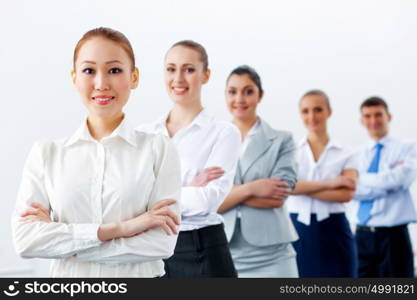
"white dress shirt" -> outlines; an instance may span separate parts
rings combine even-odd
[[[130,219],[143,213],[160,201],[166,199],[180,200],[180,165],[179,158],[174,146],[164,136],[141,133],[129,127],[126,121],[122,121],[118,128],[109,136],[97,141],[92,138],[85,121],[71,138],[47,142],[38,142],[33,146],[26,163],[17,199],[16,209],[12,218],[13,237],[16,250],[23,258],[37,257],[54,259],[49,270],[52,277],[152,277],[164,275],[164,265],[162,259],[171,256],[175,247],[177,235],[168,236],[159,226],[133,237],[102,242],[97,238],[98,225]],[[49,223],[42,222],[24,223],[19,221],[21,212],[29,208],[30,202],[37,202],[50,209],[53,222]],[[179,203],[169,207],[180,216]]]
[[[297,149],[298,177],[298,181],[325,181],[334,179],[347,169],[357,169],[353,153],[343,148],[339,145],[331,140],[327,144],[318,161],[316,162],[306,137],[299,142]],[[330,213],[344,213],[347,207],[342,203],[333,203],[321,200],[305,195],[293,195],[288,197],[286,204],[289,212],[298,214],[297,220],[307,225],[310,225],[310,218],[311,214],[317,214],[317,221],[321,221],[329,217]]]
[[[248,146],[252,140],[254,136],[257,132],[260,126],[260,122],[258,118],[257,121],[255,123],[248,132],[245,137],[243,141],[241,146],[239,158],[242,158]]]
[[[216,121],[203,110],[195,118],[188,126],[179,130],[172,138],[172,140],[177,148],[181,161],[182,180],[181,201],[181,205],[182,219],[180,228],[182,231],[198,229],[208,226],[222,223],[223,219],[217,212],[218,208],[232,188],[235,173],[241,144],[240,139],[240,132],[234,125],[227,122],[220,121]],[[191,183],[195,176],[206,168],[216,166],[220,167],[225,171],[224,175],[203,187],[190,186]],[[140,125],[137,130],[153,133],[162,133],[167,136],[169,135],[166,126],[167,114],[153,123]]]
[[[417,221],[417,215],[415,206],[410,191],[410,186],[416,178],[417,172],[417,148],[415,142],[409,141],[402,141],[389,136],[387,136],[377,142],[383,145],[380,158],[378,172],[376,173],[368,173],[367,171],[375,153],[375,148],[376,142],[372,140],[358,153],[359,170],[360,174],[355,196],[355,213],[359,205],[359,201],[375,199],[370,213],[372,218],[367,222],[367,226],[381,227],[401,225]]]

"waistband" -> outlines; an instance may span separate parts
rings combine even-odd
[[[206,248],[223,245],[227,245],[227,241],[226,236],[224,231],[224,227],[223,223],[221,224],[213,225],[198,229],[194,230],[184,231],[180,231],[176,245],[175,252],[179,252],[200,251]]]
[[[375,232],[380,231],[394,231],[406,229],[408,224],[403,224],[401,225],[389,227],[379,227],[367,226],[357,225],[356,230],[363,231]]]

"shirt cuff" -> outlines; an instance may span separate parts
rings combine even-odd
[[[205,204],[205,199],[201,192],[201,187],[183,187],[181,190],[181,211],[183,216],[191,216],[195,215],[208,213],[207,208]]]
[[[74,240],[78,240],[96,242],[98,243],[96,244],[100,244],[101,242],[98,237],[98,229],[100,225],[101,224],[73,224],[74,228],[73,229],[73,234]]]

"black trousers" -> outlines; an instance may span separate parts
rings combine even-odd
[[[174,253],[175,254],[165,261],[165,278],[189,278],[220,277],[237,277],[237,273],[235,269],[224,230],[223,224],[205,227],[197,230],[185,231],[180,231]]]
[[[412,248],[409,234],[407,224],[403,225],[391,227],[366,227],[358,226],[356,232],[356,238],[359,262],[359,277],[414,277],[414,265]]]

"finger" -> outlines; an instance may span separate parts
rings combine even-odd
[[[172,218],[171,218],[167,216],[165,222],[166,220],[166,224],[168,225],[170,229],[173,233],[174,234],[178,234],[176,225],[175,224]]]
[[[291,191],[288,187],[281,186],[277,187],[279,186],[275,186],[275,190],[278,191],[289,194]]]
[[[24,223],[29,223],[34,222],[41,221],[38,217],[34,216],[26,216],[28,217],[21,218],[20,221]]]
[[[40,213],[40,210],[36,209],[37,210],[27,210],[20,214],[21,217],[23,217],[31,215],[36,215]]]
[[[216,170],[214,171],[207,172],[207,175],[216,174],[223,174],[226,172],[222,170]]]
[[[207,176],[207,180],[210,181],[215,180],[219,178],[225,174],[223,173],[219,174],[211,174]]]
[[[155,213],[158,215],[170,217],[178,226],[180,223],[178,216],[171,210],[168,208],[164,208],[159,210]]]
[[[172,199],[167,199],[163,200],[154,205],[154,207],[152,207],[152,210],[157,210],[163,207],[171,205],[176,203],[176,200]]]
[[[160,227],[164,230],[167,235],[171,235],[172,233],[172,232],[169,227],[165,222],[165,221],[164,219],[160,225]]]
[[[40,203],[33,202],[32,204],[31,202],[31,206],[33,207],[41,210],[47,214],[49,214],[49,209],[48,209],[40,204]]]
[[[212,167],[209,167],[203,170],[203,172],[209,171],[222,170],[224,170],[220,167],[216,166]]]
[[[287,194],[277,193],[273,195],[273,198],[279,200],[285,200],[288,196]]]

